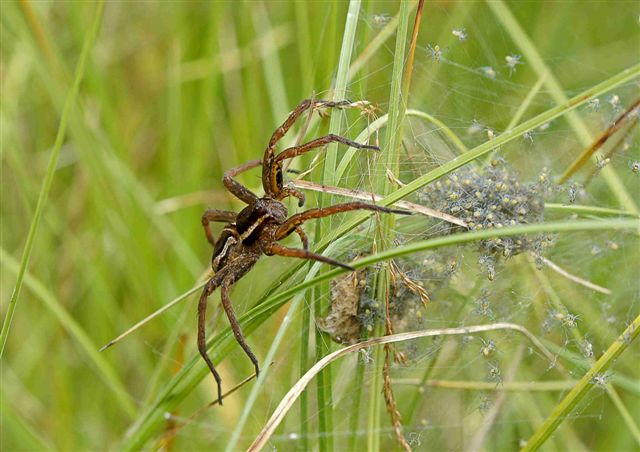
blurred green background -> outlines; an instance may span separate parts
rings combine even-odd
[[[77,99],[70,111],[67,130],[2,360],[2,450],[118,450],[129,427],[143,416],[185,361],[195,356],[195,296],[156,319],[108,351],[98,354],[98,347],[193,286],[209,266],[211,253],[199,221],[205,207],[238,210],[243,206],[224,190],[220,180],[225,169],[261,156],[270,135],[303,98],[330,96],[339,63],[348,1],[107,2]],[[470,148],[505,130],[515,114],[527,119],[558,105],[548,79],[555,77],[563,93],[571,97],[639,62],[640,31],[637,1],[506,2],[506,6],[526,32],[550,74],[543,78],[496,13],[486,2],[426,1],[408,105],[440,119]],[[469,251],[460,251],[461,276],[425,310],[428,328],[506,320],[522,324],[551,344],[570,373],[564,376],[546,368],[545,361],[518,348],[527,341],[501,332],[492,336],[500,351],[494,359],[505,368],[521,358],[515,381],[579,379],[584,372],[583,345],[563,326],[547,331],[543,325],[555,295],[580,317],[579,330],[599,356],[639,312],[638,237],[613,232],[560,236],[549,257],[573,273],[613,290],[610,296],[597,295],[552,273],[542,283],[523,259],[507,262],[492,290],[496,319],[477,317],[473,300],[489,284]],[[78,59],[96,10],[95,2],[24,1],[1,2],[1,247],[1,297],[4,316]],[[487,450],[512,450],[529,437],[561,399],[562,391],[512,392],[423,388],[399,384],[395,389],[408,440],[417,450],[461,450],[475,445]],[[381,449],[398,448],[383,404],[372,417],[367,385],[374,371],[361,359],[364,389],[352,386],[357,357],[332,367],[333,406],[324,407],[312,382],[304,411],[296,405],[271,443],[278,449],[368,447],[372,429]],[[636,450],[640,400],[637,344],[615,364],[616,374],[627,383],[615,387],[633,420],[599,388],[594,389],[545,447],[549,450]],[[390,95],[395,42],[394,19],[399,1],[364,1],[357,17],[352,61],[365,62],[347,81],[347,98],[375,102],[379,115],[386,113]],[[196,417],[174,435],[168,433],[214,397],[213,379],[208,375],[143,442],[148,448],[223,449],[243,412],[253,383]],[[534,181],[544,166],[560,175],[585,147],[585,136],[561,118],[500,150],[524,181]],[[419,378],[432,366],[431,379],[486,380],[487,363],[479,354],[479,340],[464,348],[458,339],[416,343],[411,362],[393,370],[396,378]],[[313,346],[306,362],[300,363],[301,317],[299,312],[241,433],[237,448],[248,447],[286,391],[316,359]],[[406,155],[396,176],[405,183],[455,156],[452,147],[436,125],[413,118],[404,127]],[[639,94],[637,78],[574,113],[593,138]],[[292,263],[281,258],[266,258],[235,287],[232,297],[238,313],[246,312]],[[639,156],[637,131],[610,155],[618,187],[638,204],[640,179],[629,167]],[[599,175],[578,203],[633,212]],[[251,373],[251,364],[237,346],[218,364],[228,390]],[[285,313],[281,309],[247,339],[262,363]],[[387,177],[362,158],[356,159],[340,186],[367,189],[369,179]],[[354,139],[371,118],[345,114],[343,134]],[[326,133],[330,120],[322,119],[308,131],[307,138]],[[251,189],[261,192],[257,171],[239,178]],[[227,325],[211,308],[210,331]],[[307,170],[314,155],[296,160],[294,168]],[[508,56],[522,55],[521,64],[508,68]],[[320,183],[318,167],[305,179]],[[308,194],[308,206],[316,204],[316,195]],[[217,293],[210,298],[210,307],[219,304]]]

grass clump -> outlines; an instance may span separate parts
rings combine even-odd
[[[409,46],[417,2],[171,2],[166,4],[105,2],[101,22],[94,26],[98,3],[33,1],[2,3],[0,54],[0,165],[0,286],[3,333],[0,449],[168,449],[177,450],[243,449],[250,445],[298,378],[338,347],[324,331],[340,331],[339,319],[349,319],[340,339],[351,342],[383,333],[387,318],[398,331],[421,330],[396,343],[411,359],[398,363],[373,342],[327,365],[288,410],[267,446],[285,450],[386,450],[398,447],[400,435],[415,450],[511,450],[521,445],[559,450],[637,450],[637,353],[638,269],[638,135],[630,120],[590,161],[579,156],[637,96],[637,12],[629,2],[426,2],[414,47]],[[209,347],[227,388],[238,386],[221,407],[212,405],[214,385],[196,350],[195,302],[212,255],[199,220],[206,207],[238,212],[245,206],[226,192],[220,180],[225,170],[261,156],[267,139],[301,99],[310,97],[372,102],[369,115],[335,111],[331,118],[311,118],[285,138],[282,148],[334,132],[384,149],[367,155],[341,147],[294,159],[287,177],[381,196],[382,206],[408,198],[463,219],[469,227],[459,228],[418,215],[395,219],[353,212],[306,229],[312,250],[352,262],[356,273],[266,256],[235,287],[231,297],[244,332],[265,372],[256,380],[242,383],[253,372],[219,311],[217,292],[210,299]],[[99,347],[171,301],[171,307],[103,353]],[[554,205],[539,176],[545,167],[552,187],[569,168],[576,168]],[[349,200],[345,196],[307,192],[307,209]],[[250,189],[261,193],[258,171],[238,178]],[[497,149],[505,164],[481,166]],[[335,299],[349,302],[333,313],[329,307]],[[538,255],[546,265],[536,270]]]

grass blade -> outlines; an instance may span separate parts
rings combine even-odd
[[[502,237],[525,234],[536,234],[546,232],[561,232],[631,230],[640,231],[640,222],[636,220],[575,220],[524,225],[499,229],[468,232],[431,239],[392,249],[363,258],[351,264],[357,268],[362,268],[390,259],[411,254],[420,251],[471,242],[493,237]],[[165,422],[164,413],[169,412],[185,398],[208,373],[198,356],[194,356],[173,379],[168,382],[155,401],[130,429],[119,449],[130,450],[137,450],[143,447],[152,436]],[[250,336],[253,331],[296,294],[346,272],[342,269],[335,269],[319,275],[307,281],[302,282],[259,303],[239,319],[246,337]],[[209,349],[215,352],[212,357],[214,363],[219,361],[232,349],[234,342],[230,328],[226,327],[222,332],[209,341]]]
[[[524,55],[538,75],[545,78],[545,85],[558,105],[566,104],[568,99],[564,91],[544,61],[533,43],[522,28],[505,3],[501,0],[487,1],[488,6],[492,9],[496,17],[500,21],[516,44],[520,47]],[[638,208],[633,199],[627,192],[613,168],[609,166],[602,170],[602,175],[612,191],[622,206],[631,211],[638,212]],[[592,139],[591,134],[583,120],[577,114],[569,112],[567,119],[584,147],[588,147]]]
[[[346,17],[335,81],[332,96],[334,100],[341,100],[346,98],[348,78],[348,73],[352,57],[361,5],[361,0],[350,0]],[[331,371],[328,369],[319,376],[317,389],[318,423],[320,433],[333,431],[332,406],[332,383]],[[337,144],[331,144],[325,153],[322,178],[322,182],[331,185],[336,185]],[[317,316],[320,311],[324,310],[323,300],[329,300],[326,287],[313,292],[312,301],[313,316]],[[315,349],[316,361],[329,352],[329,344],[323,340],[323,334],[316,329],[315,334],[316,345]],[[339,111],[331,115],[329,132],[335,134],[342,133],[345,114]],[[329,451],[333,449],[333,435],[319,435],[319,450],[324,451]],[[331,219],[326,219],[317,222],[316,236],[323,236],[331,223]],[[319,207],[329,204],[330,195],[322,195],[319,199]]]
[[[419,338],[452,335],[461,335],[505,329],[517,331],[525,335],[549,360],[553,361],[554,357],[534,335],[520,325],[505,323],[495,323],[497,324],[470,326],[459,328],[448,328],[433,330],[411,332],[379,337],[358,343],[338,350],[325,357],[313,366],[291,389],[284,397],[263,429],[254,442],[247,451],[257,451],[262,449],[286,414],[293,403],[308,384],[322,369],[332,362],[350,353],[373,346],[405,341]]]
[[[526,452],[538,450],[594,385],[594,378],[608,369],[616,358],[627,349],[630,344],[635,340],[640,332],[640,316],[638,316],[612,344],[596,363],[585,374],[578,383],[565,397],[557,406],[540,428],[533,435],[522,450]]]
[[[66,135],[67,122],[72,108],[75,104],[81,82],[84,76],[90,53],[100,28],[104,9],[104,0],[97,1],[93,20],[85,38],[75,73],[74,81],[68,93],[62,113],[58,130],[50,157],[45,176],[39,195],[34,215],[28,233],[16,281],[0,333],[0,360],[2,359],[4,351],[26,271],[30,260],[35,238],[42,214],[54,177],[61,148]]]
[[[115,399],[126,414],[132,419],[138,414],[138,410],[122,382],[104,357],[99,353],[95,344],[87,333],[56,298],[43,284],[27,272],[24,277],[24,281],[27,287],[38,297],[85,354],[97,371],[100,377],[114,393]],[[13,273],[19,270],[18,264],[6,250],[0,247],[0,261],[3,267],[8,269]]]

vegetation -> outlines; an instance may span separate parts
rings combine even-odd
[[[640,331],[638,110],[626,110],[638,98],[638,12],[634,2],[426,2],[414,34],[418,1],[280,2],[33,2],[26,0],[1,3],[1,286],[3,326],[0,334],[2,450],[247,449],[260,434],[269,448],[310,450],[471,450],[637,450],[640,445],[637,335]],[[314,250],[351,262],[359,271],[345,280],[346,270],[267,256],[236,286],[231,296],[248,340],[264,369],[259,378],[246,381],[254,369],[234,340],[215,293],[210,300],[210,353],[229,391],[223,406],[207,406],[216,396],[216,385],[196,350],[196,300],[212,256],[199,220],[206,207],[238,211],[242,206],[220,183],[224,170],[261,156],[272,133],[301,100],[310,96],[371,102],[363,108],[310,117],[283,140],[286,146],[331,132],[382,147],[379,154],[336,146],[296,159],[285,177],[379,195],[383,206],[406,200],[459,218],[463,225],[417,213],[407,218],[356,212],[306,226]],[[326,324],[341,298],[351,299],[356,341],[372,340],[343,351]],[[100,347],[173,300],[174,305],[102,353]],[[347,200],[326,191],[307,191],[307,208]],[[589,148],[598,136],[620,117],[621,125],[601,147]],[[261,192],[257,170],[238,178],[250,189]],[[336,280],[363,286],[353,294],[336,289]],[[291,406],[275,409],[293,387]]]

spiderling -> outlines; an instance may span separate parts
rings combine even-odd
[[[468,36],[466,32],[465,28],[459,28],[457,29],[453,29],[452,32],[453,36],[455,36],[460,41],[464,41],[466,40]]]
[[[521,55],[511,54],[512,55],[507,55],[505,58],[506,65],[509,69],[510,73],[510,76],[516,69],[516,65],[525,64],[521,61],[522,57]]]

